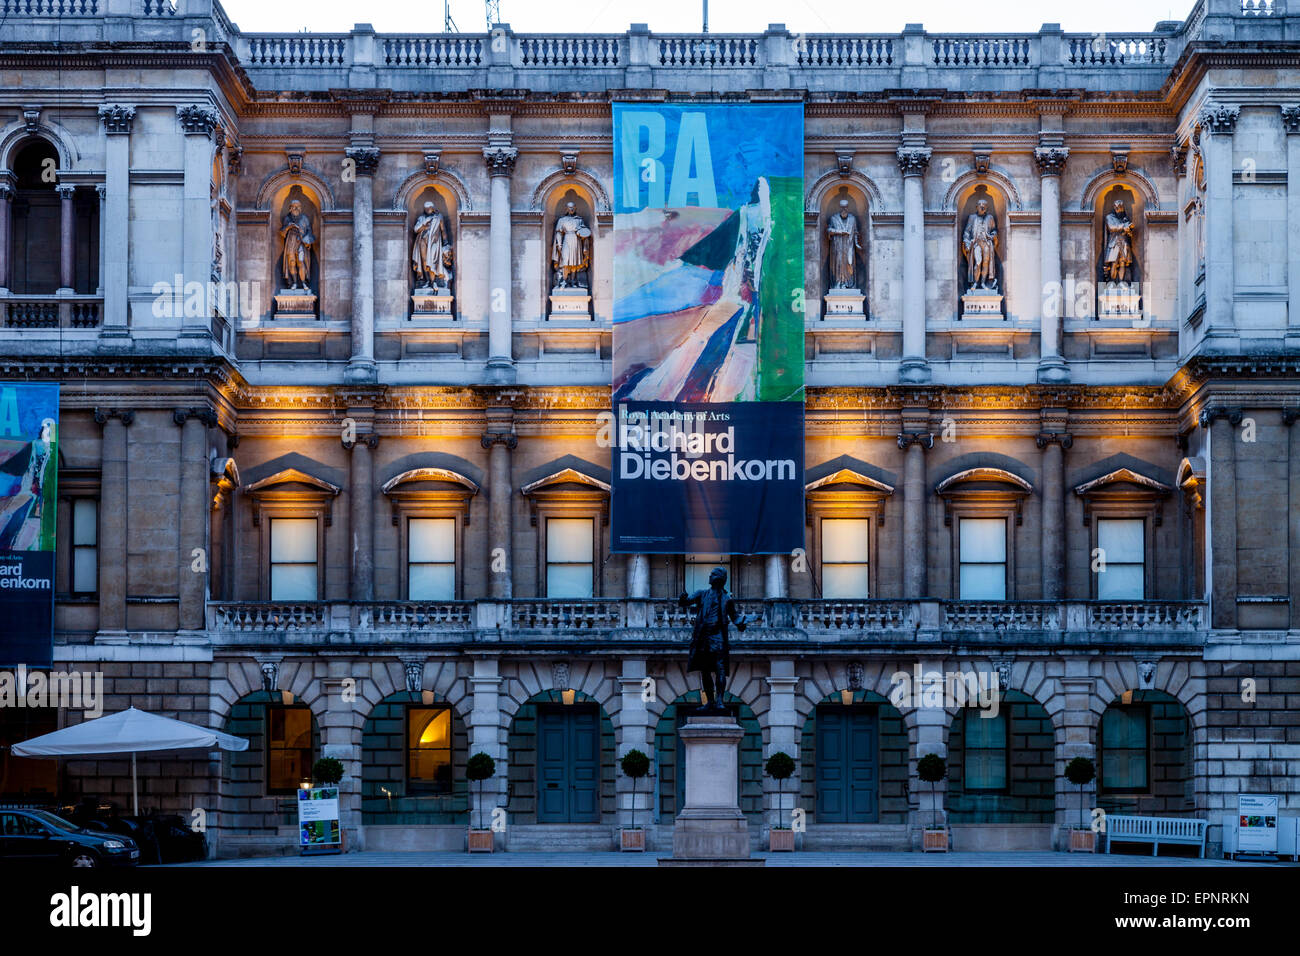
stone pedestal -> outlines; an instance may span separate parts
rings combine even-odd
[[[962,295],[962,318],[1001,318],[1003,295],[990,291],[973,291]]]
[[[679,732],[685,749],[685,804],[674,825],[672,858],[659,860],[660,865],[695,866],[762,866],[764,860],[750,858],[748,826],[738,802],[739,746],[744,732],[733,718],[722,715],[691,717]]]
[[[1110,282],[1102,282],[1098,289],[1098,318],[1141,318],[1140,289],[1138,283]]]
[[[280,289],[274,296],[275,311],[274,315],[275,319],[315,318],[317,296],[309,291]]]
[[[416,289],[412,295],[412,318],[431,317],[449,317],[453,315],[453,297],[449,289],[441,289],[426,287]]]
[[[824,316],[829,317],[840,317],[861,318],[865,317],[864,307],[865,295],[858,289],[833,289],[824,296]]]
[[[573,318],[584,319],[590,317],[590,297],[589,290],[578,288],[562,288],[556,287],[551,289],[550,298],[550,318]]]

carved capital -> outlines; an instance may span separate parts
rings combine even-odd
[[[899,147],[896,153],[898,164],[903,177],[923,175],[929,163],[933,151],[928,147]]]
[[[126,428],[133,423],[136,413],[132,410],[126,410],[103,408],[96,407],[93,411],[93,417],[95,422],[101,426],[105,425],[110,419],[117,418]]]
[[[195,419],[209,428],[216,426],[217,422],[217,417],[214,411],[208,408],[191,407],[173,410],[173,422],[178,426],[182,426],[190,419]]]
[[[62,200],[70,200],[74,198],[76,189],[75,185],[69,184],[59,184],[55,186],[55,191]]]
[[[354,146],[346,149],[345,154],[348,159],[352,160],[355,166],[355,170],[358,175],[373,176],[376,171],[380,156],[379,148],[372,146]]]
[[[1170,155],[1174,173],[1178,177],[1182,177],[1186,175],[1189,150],[1187,144],[1176,144],[1170,147]]]
[[[1202,110],[1198,117],[1199,126],[1204,130],[1216,134],[1232,134],[1240,114],[1240,107],[1219,104],[1214,106],[1209,106]]]
[[[11,182],[0,180],[0,201],[11,201],[15,198],[16,192],[16,188]]]
[[[1295,134],[1300,133],[1300,105],[1284,105],[1280,107],[1283,125],[1288,134]]]
[[[513,174],[518,153],[517,148],[505,146],[492,146],[483,148],[483,154],[487,167],[490,176],[509,176]]]
[[[900,432],[897,438],[897,442],[899,449],[905,449],[914,444],[918,445],[924,449],[928,450],[933,448],[934,441],[934,437],[933,433],[927,432]]]
[[[1202,409],[1198,417],[1198,424],[1203,428],[1208,428],[1219,418],[1226,418],[1229,424],[1234,427],[1240,424],[1243,419],[1243,411],[1239,408],[1208,407]]]
[[[1034,156],[1041,176],[1058,176],[1062,173],[1069,155],[1069,149],[1062,146],[1051,146],[1047,147],[1039,147],[1034,150]]]
[[[98,114],[106,134],[129,134],[132,130],[133,120],[136,110],[135,106],[124,104],[101,104],[98,109]]]
[[[217,113],[209,107],[196,104],[189,104],[176,107],[178,120],[186,134],[211,136],[219,124],[219,118]]]
[[[1037,435],[1035,439],[1036,445],[1039,449],[1043,449],[1052,444],[1059,444],[1061,448],[1067,450],[1072,447],[1073,442],[1073,438],[1069,433],[1045,432]]]
[[[512,432],[486,432],[480,439],[481,447],[488,450],[494,444],[499,443],[503,444],[507,449],[514,450],[517,446],[518,441],[517,435]]]

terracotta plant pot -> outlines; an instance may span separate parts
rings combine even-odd
[[[935,829],[927,828],[923,832],[923,852],[947,852],[949,848],[948,832],[946,828]]]
[[[494,849],[494,832],[489,829],[475,829],[471,828],[468,832],[468,853],[480,852],[492,853]]]
[[[642,828],[624,828],[620,830],[620,850],[626,852],[644,852],[646,848],[646,831]]]
[[[1096,833],[1090,829],[1072,829],[1070,835],[1069,852],[1078,852],[1095,853]]]
[[[769,831],[769,852],[793,852],[795,848],[795,835],[793,829],[773,828]]]

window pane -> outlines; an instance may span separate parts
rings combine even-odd
[[[1006,562],[1006,527],[1005,518],[967,518],[960,521],[959,533],[960,562]]]
[[[1144,522],[1140,519],[1103,519],[1098,521],[1098,547],[1102,549],[1107,563],[1142,563],[1144,559]]]
[[[409,599],[414,600],[455,600],[455,567],[450,564],[414,564],[409,567]]]
[[[97,550],[93,547],[80,547],[73,550],[73,581],[72,590],[76,593],[89,593],[97,590]]]
[[[591,565],[559,565],[549,564],[547,570],[547,596],[554,598],[593,598],[593,575]]]
[[[728,568],[729,556],[721,554],[687,554],[686,558],[685,571],[685,590],[690,593],[709,587],[709,576],[715,567]]]
[[[823,519],[821,523],[822,539],[822,563],[859,563],[864,564],[868,562],[868,519]]]
[[[1105,570],[1097,573],[1097,595],[1099,600],[1142,600],[1144,596],[1144,568],[1142,564],[1118,565],[1110,562],[1108,553],[1108,560]]]
[[[1102,760],[1102,786],[1107,789],[1124,790],[1139,790],[1147,788],[1146,759],[1146,751],[1120,750],[1103,751]]]
[[[408,525],[408,560],[412,563],[453,563],[455,559],[455,520],[450,518],[411,518]]]
[[[572,518],[556,519],[547,520],[547,563],[579,562],[590,563],[593,559],[593,535],[592,518]]]
[[[315,563],[317,559],[316,537],[317,521],[311,518],[296,519],[273,519],[271,525],[271,562],[276,563]]]
[[[1145,749],[1147,745],[1147,715],[1144,707],[1125,708],[1121,707],[1111,707],[1104,712],[1102,723],[1102,748],[1132,748]]]
[[[317,569],[315,564],[305,565],[290,565],[281,564],[271,566],[271,601],[316,601],[318,596],[317,585]]]
[[[1000,601],[1006,599],[1006,573],[1005,566],[1001,564],[989,565],[977,565],[963,564],[960,569],[960,598],[967,600],[995,600]]]
[[[868,597],[869,584],[868,567],[864,564],[824,564],[822,571],[822,593],[824,598],[854,598],[863,599]]]
[[[1001,714],[991,717],[982,717],[980,711],[968,709],[965,714],[965,743],[968,748],[1006,748],[1006,714]]]
[[[1001,750],[967,750],[965,758],[966,788],[970,790],[1000,790],[1006,788],[1006,765],[1005,752]]]
[[[73,503],[73,545],[93,545],[97,543],[97,502],[91,499],[76,499]]]

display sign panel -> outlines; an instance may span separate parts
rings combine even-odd
[[[1279,798],[1275,795],[1238,794],[1238,830],[1237,851],[1244,853],[1278,853],[1278,820]]]

